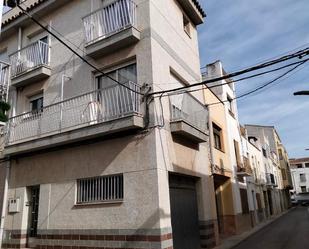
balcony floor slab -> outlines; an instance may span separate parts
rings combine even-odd
[[[186,137],[187,138],[194,142],[199,143],[206,142],[207,140],[207,134],[190,125],[184,121],[180,121],[173,121],[170,123],[170,127],[172,134],[174,134]]]
[[[113,34],[105,38],[103,38],[89,44],[85,47],[87,55],[88,55],[94,58],[98,58],[99,57],[107,54],[112,53],[122,48],[126,47],[135,43],[139,41],[140,39],[140,33],[136,28],[132,27],[123,30],[119,32]]]
[[[32,82],[32,83],[35,82],[48,78],[50,75],[51,77],[51,69],[48,67],[43,65],[32,69],[31,69],[12,78],[11,81],[11,85],[17,87],[25,85]]]
[[[4,153],[5,155],[10,156],[21,154],[29,153],[41,150],[43,150],[55,147],[87,140],[98,138],[117,133],[118,132],[131,130],[140,129],[144,128],[144,120],[142,116],[136,115],[130,116],[107,122],[100,123],[96,124],[92,124],[85,127],[51,135],[47,135],[43,137],[38,137],[30,139],[26,141],[21,141],[5,146]]]

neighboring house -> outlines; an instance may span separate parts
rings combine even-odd
[[[218,225],[220,234],[225,234],[235,233],[235,228],[230,228],[227,219],[234,215],[234,201],[232,197],[233,195],[233,168],[231,164],[229,143],[228,142],[228,130],[224,103],[219,99],[211,89],[205,88],[204,91],[206,105],[211,104],[208,106],[209,110],[209,122],[211,165],[211,170],[213,177],[216,199],[216,206]],[[214,105],[213,103],[218,103]]]
[[[309,158],[293,158],[289,160],[293,184],[293,193],[297,195],[304,193],[309,193]]]
[[[252,171],[248,163],[248,161],[242,153],[241,142],[240,126],[238,118],[238,113],[236,100],[234,100],[236,96],[234,83],[233,83],[232,79],[229,79],[207,84],[219,100],[215,100],[211,103],[207,102],[210,110],[216,108],[221,108],[221,112],[224,112],[225,119],[221,119],[223,136],[225,139],[224,143],[226,147],[226,153],[230,153],[226,157],[229,161],[226,167],[229,171],[229,176],[225,172],[224,176],[219,175],[214,177],[214,179],[218,178],[220,182],[220,189],[216,188],[217,203],[220,203],[217,207],[220,233],[224,236],[228,236],[238,234],[251,228],[252,226],[252,220],[249,208],[247,187],[245,182],[245,178],[251,175]],[[204,74],[204,79],[209,79],[222,76],[226,74],[220,61],[217,61],[206,66],[206,71]],[[212,103],[217,103],[218,107],[213,107]]]
[[[27,0],[22,5],[42,23],[98,68],[104,71],[105,76],[90,67],[73,54],[51,35],[34,23],[16,7],[3,15],[0,49],[10,61],[11,85],[9,98],[12,105],[11,117],[8,124],[4,154],[9,160],[10,170],[7,213],[4,222],[3,247],[25,248],[42,247],[133,248],[211,248],[216,244],[217,227],[215,198],[208,154],[208,113],[202,92],[188,93],[153,99],[145,98],[145,93],[184,85],[201,80],[197,32],[197,26],[202,23],[205,14],[197,0],[110,0],[106,1],[82,0]],[[126,86],[121,86],[111,78]]]
[[[278,214],[290,206],[290,199],[288,193],[290,186],[288,180],[288,165],[284,164],[288,157],[287,153],[279,160],[279,149],[285,150],[277,133],[274,127],[247,125],[243,127],[239,124],[236,96],[234,83],[232,79],[228,79],[206,84],[208,88],[204,88],[205,101],[208,106],[210,118],[209,124],[211,137],[210,136],[212,167],[212,171],[216,195],[218,224],[220,233],[223,237],[240,233],[249,229],[273,215]],[[202,73],[205,80],[226,75],[220,60],[206,66],[206,72]],[[282,172],[286,174],[283,179]]]
[[[287,180],[289,172],[287,169],[288,165],[285,163],[289,155],[285,154],[285,159],[280,159],[280,150],[285,150],[282,144],[279,136],[274,126],[248,125],[244,125],[248,132],[248,136],[253,136],[259,139],[261,144],[265,145],[261,148],[263,153],[266,176],[266,184],[268,188],[267,193],[269,197],[269,201],[273,199],[273,203],[269,202],[269,211],[270,215],[277,214],[290,207],[290,197],[288,193],[291,186],[289,182],[283,179],[282,169],[286,175]]]
[[[246,181],[248,192],[249,208],[252,213],[252,222],[254,225],[263,221],[267,218],[269,207],[267,198],[266,177],[263,161],[262,147],[259,141],[256,137],[248,136],[245,128],[241,126],[242,136],[242,142],[243,154],[247,155],[246,158],[246,162],[252,170],[252,176],[246,177]]]

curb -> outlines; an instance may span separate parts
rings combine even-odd
[[[231,249],[235,247],[245,240],[247,239],[262,229],[270,225],[283,216],[291,211],[295,209],[295,207],[293,207],[272,218],[264,222],[259,224],[250,230],[238,235],[235,235],[223,240],[222,239],[222,243],[212,249]]]

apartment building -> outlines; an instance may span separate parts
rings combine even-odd
[[[65,47],[55,37],[33,22],[16,7],[3,15],[0,48],[0,59],[10,64],[10,88],[9,101],[12,106],[4,150],[10,168],[7,209],[5,214],[2,246],[8,248],[47,248],[56,247],[119,248],[212,248],[217,242],[217,221],[214,190],[208,153],[208,112],[202,92],[184,93],[171,96],[148,97],[149,93],[185,85],[201,80],[197,33],[197,26],[203,23],[205,13],[197,0],[102,0],[26,0],[21,3],[22,7],[45,27],[65,42],[99,70],[92,67]]]
[[[209,110],[209,116],[210,152],[211,170],[213,178],[216,197],[216,208],[218,224],[218,230],[221,235],[227,235],[235,232],[235,227],[230,227],[227,217],[234,215],[234,203],[232,190],[233,180],[233,169],[230,160],[230,150],[228,142],[228,130],[225,112],[224,101],[223,103],[211,89],[207,88],[204,90],[205,102]]]
[[[292,179],[293,183],[293,192],[297,195],[304,193],[308,193],[309,191],[309,158],[294,158],[289,160],[290,163]]]
[[[277,215],[290,206],[288,192],[290,187],[289,176],[289,166],[286,162],[288,156],[279,136],[273,127],[251,125],[241,126],[238,119],[238,114],[235,87],[232,79],[224,80],[207,84],[208,88],[204,89],[205,101],[208,106],[210,118],[209,124],[210,130],[210,148],[216,196],[218,222],[220,235],[224,237],[239,233],[248,230],[273,215]],[[217,61],[206,66],[206,71],[203,75],[205,80],[226,75],[221,62]]]
[[[286,158],[289,158],[277,132],[273,126],[246,125],[245,126],[248,132],[248,136],[252,136],[258,138],[264,146],[262,148],[264,159],[264,163],[266,175],[266,185],[268,186],[268,190],[269,200],[275,200],[270,204],[269,215],[278,214],[290,206],[290,198],[288,194],[291,184],[288,180],[289,166],[286,162]],[[281,152],[282,154],[284,150],[285,154],[285,158],[281,157]],[[287,179],[285,183],[283,179]],[[281,173],[284,172],[284,175]]]

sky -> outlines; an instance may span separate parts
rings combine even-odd
[[[251,66],[269,59],[304,48],[309,47],[309,0],[199,0],[207,14],[204,24],[199,26],[199,44],[202,67],[217,60],[221,60],[226,71],[230,72]],[[309,90],[309,62],[295,70],[288,78],[279,81],[260,92],[238,100],[238,108],[240,123],[245,124],[274,125],[278,132],[291,158],[298,157],[309,157],[309,151],[304,150],[309,147],[309,96],[293,96],[293,92],[301,90]],[[265,76],[236,83],[237,95],[241,94],[265,83],[285,72],[285,70]]]

